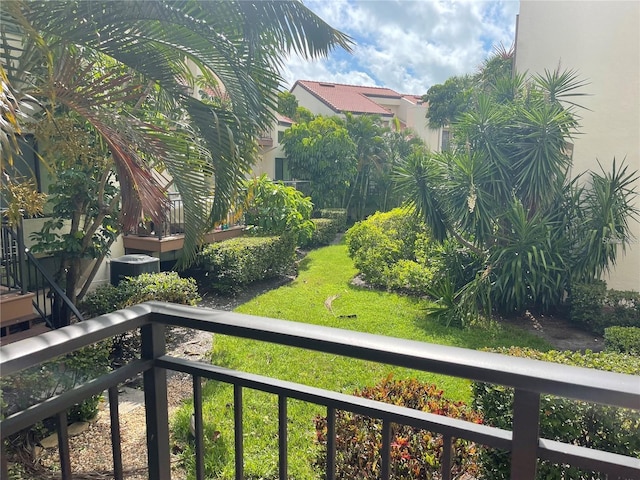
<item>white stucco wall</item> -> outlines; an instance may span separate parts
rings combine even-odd
[[[577,98],[578,103],[589,109],[580,111],[581,135],[575,137],[573,175],[589,170],[599,171],[597,159],[608,172],[614,157],[619,162],[626,158],[626,163],[632,170],[640,170],[640,1],[555,1],[521,0],[516,43],[516,69],[521,72],[538,73],[546,69],[575,69],[589,84],[583,89],[589,96]],[[636,239],[624,255],[620,255],[617,265],[605,279],[610,288],[640,291],[640,223],[632,221],[632,226]],[[640,193],[640,182],[635,183],[636,190]],[[640,208],[640,200],[636,200],[636,206]]]

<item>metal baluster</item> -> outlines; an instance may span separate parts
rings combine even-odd
[[[242,394],[242,387],[236,384],[234,387],[234,422],[235,444],[235,464],[236,480],[244,480],[243,461],[243,417]]]
[[[534,480],[536,474],[537,460],[537,455],[540,409],[540,394],[535,392],[529,392],[524,390],[516,389],[514,395],[513,428],[513,434],[511,458],[511,480]]]
[[[122,461],[121,438],[119,413],[118,390],[118,385],[108,388],[109,407],[110,413],[111,438],[114,472],[114,480],[123,480],[124,477]]]
[[[70,448],[69,447],[67,423],[67,415],[66,411],[56,414],[57,424],[57,430],[59,453],[61,470],[62,480],[71,480]]]
[[[196,476],[197,480],[205,480],[204,457],[204,445],[203,422],[202,393],[202,385],[200,376],[194,375],[193,380],[194,415],[194,431],[195,443],[196,465]]]
[[[441,461],[441,480],[451,480],[452,458],[453,440],[451,436],[447,434],[443,434],[443,451]]]
[[[390,476],[391,450],[390,447],[392,434],[391,429],[391,422],[383,418],[382,431],[382,441],[381,464],[381,480],[389,480]]]
[[[332,407],[327,407],[327,441],[326,464],[326,480],[335,480],[336,472],[336,410]]]
[[[279,411],[278,414],[279,424],[278,428],[279,442],[279,476],[280,480],[287,480],[288,462],[287,453],[288,449],[287,447],[288,443],[287,438],[287,397],[283,395],[279,395],[278,402]]]

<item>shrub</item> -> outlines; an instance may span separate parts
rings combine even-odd
[[[640,327],[640,293],[633,291],[606,290],[606,282],[599,280],[591,283],[573,285],[570,298],[570,308],[571,320],[598,334],[603,334],[606,327],[615,326]]]
[[[572,284],[571,293],[569,298],[570,306],[570,314],[571,320],[589,329],[594,329],[594,327],[602,322],[602,309],[606,295],[606,282],[599,280],[590,283]]]
[[[379,478],[382,421],[344,411],[336,411],[336,479]],[[391,479],[429,479],[439,476],[443,445],[443,439],[441,435],[405,425],[392,424],[391,460]],[[463,403],[450,401],[442,396],[443,392],[434,385],[420,383],[416,380],[394,380],[390,376],[378,384],[355,392],[356,396],[477,423],[481,423],[481,417]],[[475,462],[475,444],[459,439],[454,442],[453,460],[454,476],[466,472],[473,475],[477,470]],[[316,434],[317,442],[326,447],[327,438],[327,425],[325,417],[316,417]],[[326,464],[326,448],[318,459],[319,467],[324,468]]]
[[[99,316],[120,309],[150,300],[163,301],[187,305],[196,305],[200,299],[196,282],[191,278],[182,278],[175,272],[161,272],[159,273],[147,273],[134,277],[126,277],[117,286],[107,285],[99,287],[85,297],[84,301],[80,304],[80,309],[89,317]],[[111,366],[117,367],[137,357],[141,346],[139,331],[131,331],[114,337],[110,352]]]
[[[540,437],[637,457],[640,453],[640,438],[637,434],[640,428],[640,418],[636,411],[554,397],[550,395],[541,395]],[[513,348],[497,350],[499,353],[570,365],[636,375],[640,374],[640,358],[608,352],[560,352],[556,351],[540,352],[535,350],[512,347]],[[512,429],[513,390],[500,386],[476,382],[472,385],[474,400],[474,407],[483,415],[485,423],[491,426],[507,429]],[[499,479],[509,479],[510,459],[508,452],[481,448],[481,460],[484,478]],[[603,478],[596,473],[581,472],[577,468],[565,465],[555,465],[545,461],[538,464],[538,477],[551,480],[557,479],[576,478],[594,479]]]
[[[640,327],[625,327],[615,326],[606,328],[604,332],[604,335],[606,350],[621,353],[625,353],[633,355],[640,355]]]
[[[134,277],[127,277],[122,288],[127,292],[127,299],[124,305],[125,307],[152,300],[176,303],[186,305],[196,305],[200,299],[196,282],[191,278],[181,278],[177,272],[163,272],[159,273],[147,273]]]
[[[310,219],[313,206],[310,197],[306,197],[293,187],[271,181],[265,174],[259,177],[245,182],[246,192],[245,207],[244,205],[246,229],[248,233],[260,236],[287,235],[292,235],[296,244],[303,244],[309,240],[313,232],[314,226]]]
[[[395,209],[384,213],[378,212],[367,219],[356,224],[346,232],[346,240],[350,256],[366,281],[375,286],[399,290],[423,295],[425,286],[431,282],[436,271],[435,253],[437,246],[431,241],[425,224],[415,218],[409,209]]]
[[[201,253],[199,258],[201,266],[208,272],[214,288],[224,292],[236,291],[253,282],[282,274],[290,270],[294,266],[295,245],[291,236],[274,236],[270,237],[241,237],[208,245]]]
[[[309,248],[328,245],[335,239],[338,232],[337,224],[336,220],[325,218],[313,218],[312,221],[315,225],[315,229],[310,239],[302,245]]]
[[[338,232],[342,232],[346,231],[347,219],[347,209],[339,209],[320,209],[319,214],[320,218],[331,219],[336,221],[337,229]]]
[[[80,309],[90,318],[112,312],[116,310],[147,301],[153,300],[170,302],[187,305],[196,305],[200,299],[195,280],[191,278],[182,278],[175,272],[161,272],[159,273],[147,273],[134,277],[126,277],[117,286],[107,285],[99,287],[87,295],[80,305]]]

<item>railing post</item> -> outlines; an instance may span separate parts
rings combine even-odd
[[[18,263],[18,274],[17,276],[20,283],[21,294],[26,294],[28,291],[28,286],[25,278],[26,272],[25,245],[24,240],[24,236],[23,221],[22,216],[20,216],[16,228],[17,237]]]
[[[539,440],[540,396],[539,393],[516,389],[514,395],[513,420],[512,431],[513,429],[511,460],[511,480],[535,480],[537,462],[537,451]]]
[[[168,414],[167,387],[166,370],[155,366],[144,372],[143,376],[146,416],[148,463],[149,478],[156,480],[171,480]],[[166,349],[164,325],[152,323],[141,328],[142,351],[142,359],[156,359],[165,354]]]

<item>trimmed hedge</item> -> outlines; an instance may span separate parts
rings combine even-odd
[[[295,257],[295,244],[291,236],[284,236],[258,237],[240,237],[207,245],[199,255],[199,261],[202,268],[207,272],[213,288],[223,292],[234,292],[253,282],[286,273],[293,268]]]
[[[380,465],[382,421],[358,414],[339,410],[336,413],[336,478],[345,480],[358,479],[374,479],[380,477]],[[390,474],[392,479],[438,479],[443,451],[443,439],[441,435],[407,425],[393,424],[392,429],[391,456]],[[373,387],[366,387],[355,392],[356,396],[477,423],[482,423],[482,418],[463,402],[454,402],[443,397],[443,391],[433,384],[424,384],[415,379],[403,380],[393,380],[390,376]],[[452,452],[453,462],[453,472],[455,478],[464,473],[473,475],[477,473],[475,454],[476,448],[474,444],[457,438]],[[323,471],[326,465],[327,426],[326,417],[316,417],[316,441],[323,447],[316,462]]]
[[[571,320],[596,333],[603,334],[606,327],[613,326],[640,327],[640,293],[632,291],[607,290],[605,281],[598,280],[591,283],[573,285],[570,298],[571,314]]]
[[[540,437],[636,457],[640,457],[640,416],[637,411],[554,397],[550,395],[541,395]],[[499,353],[557,363],[635,375],[640,375],[640,358],[609,352],[562,352],[556,351],[542,352],[530,349],[513,348],[493,350]],[[474,408],[483,415],[485,425],[512,430],[513,389],[485,383],[476,382],[472,384]],[[509,479],[510,459],[509,452],[481,448],[482,478]],[[539,461],[537,478],[548,480],[573,478],[598,479],[605,477],[593,472],[584,472],[574,467]]]
[[[614,326],[605,329],[604,335],[606,350],[621,353],[625,353],[633,355],[640,355],[640,327],[626,327]]]
[[[319,212],[320,218],[335,220],[336,224],[337,232],[345,232],[347,223],[347,209],[342,209],[337,208],[335,209],[320,209]]]
[[[338,225],[336,220],[327,218],[314,218],[310,220],[315,224],[315,229],[310,238],[303,246],[309,248],[324,246],[328,245],[335,239],[338,232]]]
[[[170,302],[187,305],[195,305],[200,301],[196,281],[191,278],[182,278],[175,272],[162,272],[158,273],[147,273],[134,277],[126,277],[117,286],[107,285],[99,287],[87,295],[80,305],[80,309],[89,317],[93,317],[112,312],[116,310],[147,301],[153,300]]]

